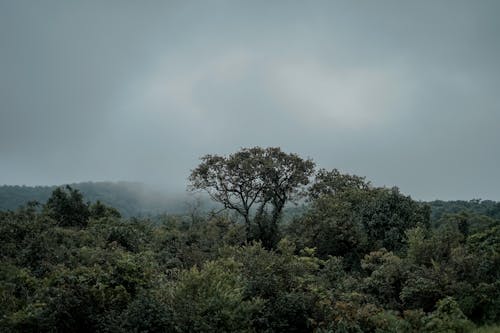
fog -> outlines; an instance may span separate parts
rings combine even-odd
[[[494,1],[222,1],[0,1],[0,184],[48,185],[86,181],[137,181],[174,191],[184,191],[189,173],[203,154],[226,154],[248,146],[280,146],[284,150],[312,158],[319,167],[334,168],[365,176],[377,186],[396,186],[416,199],[465,199],[478,198],[500,200],[500,63],[500,2]]]

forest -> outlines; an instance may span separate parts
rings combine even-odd
[[[122,216],[127,218],[134,217],[153,216],[165,213],[178,215],[186,212],[186,202],[188,198],[182,193],[172,194],[160,189],[155,189],[142,183],[134,182],[120,181],[118,182],[84,182],[68,184],[73,188],[78,190],[84,197],[85,201],[89,201],[94,202],[99,201],[111,206],[119,211]],[[53,191],[59,186],[34,186],[2,185],[0,188],[0,210],[12,210],[31,201],[46,202]]]
[[[498,332],[500,323],[500,203],[486,200],[419,202],[400,192],[398,188],[377,187],[361,176],[318,168],[312,160],[274,148],[252,147],[227,155],[205,155],[190,173],[189,191],[205,193],[213,201],[213,208],[207,211],[195,209],[183,214],[161,214],[147,217],[130,216],[107,202],[85,198],[81,190],[70,186],[52,188],[45,202],[31,201],[15,209],[3,209],[0,213],[0,332],[389,332]]]

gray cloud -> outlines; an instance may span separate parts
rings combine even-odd
[[[190,169],[195,167],[199,156],[208,153],[228,153],[247,145],[277,146],[312,158],[322,167],[334,167],[366,176],[378,185],[398,185],[406,193],[420,199],[487,198],[500,200],[500,157],[497,146],[500,141],[500,57],[498,1],[461,1],[316,1],[307,3],[291,1],[145,1],[97,1],[75,2],[53,1],[5,1],[0,3],[0,184],[52,184],[89,180],[133,180],[170,185],[173,189],[183,189]]]

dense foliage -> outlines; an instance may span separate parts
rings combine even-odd
[[[281,218],[286,204],[299,198],[301,188],[309,183],[309,177],[314,173],[314,163],[310,160],[305,160],[295,154],[288,154],[275,147],[265,148],[255,147],[253,148],[245,148],[227,157],[215,155],[207,155],[202,158],[202,162],[191,174],[190,179],[192,190],[201,189],[206,191],[213,200],[221,204],[224,209],[230,209],[242,217],[246,227],[247,241],[258,240],[267,248],[274,248],[279,240],[278,223]]]
[[[470,211],[443,215],[437,220],[431,221],[429,207],[402,194],[397,189],[375,188],[361,177],[343,174],[336,170],[321,170],[308,188],[302,188],[308,205],[289,222],[277,221],[276,242],[264,244],[246,225],[241,215],[192,213],[188,216],[165,216],[155,219],[122,218],[117,210],[100,202],[87,203],[78,190],[68,187],[55,189],[44,205],[31,203],[13,211],[0,212],[0,331],[5,332],[437,332],[468,332],[481,325],[494,325],[500,323],[500,221],[491,216],[483,216]]]
[[[447,201],[437,200],[428,202],[428,205],[431,207],[432,213],[431,217],[434,219],[438,219],[442,217],[447,214],[454,214],[462,212],[466,212],[474,214],[488,216],[500,219],[500,202],[488,200],[473,199],[468,201],[459,200],[453,201]]]

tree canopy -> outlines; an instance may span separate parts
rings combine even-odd
[[[416,201],[394,188],[375,187],[361,177],[340,172],[320,170],[311,186],[314,164],[295,155],[284,153],[276,148],[249,148],[228,156],[205,156],[190,178],[196,188],[209,191],[231,214],[214,214],[197,211],[182,216],[164,215],[148,218],[124,218],[114,209],[100,202],[88,202],[79,191],[70,187],[55,189],[45,204],[30,203],[13,211],[0,211],[0,332],[297,332],[395,332],[474,332],[475,327],[489,325],[492,333],[499,330],[500,318],[500,220],[487,209],[487,216],[472,210],[444,213],[433,219],[426,204]],[[285,211],[284,205],[308,194],[302,208],[280,223],[274,219]],[[258,231],[274,222],[273,239]]]
[[[244,148],[239,151],[228,156],[206,155],[201,158],[201,164],[193,170],[189,178],[192,189],[201,189],[206,191],[212,199],[222,204],[225,209],[233,210],[243,218],[246,224],[248,240],[257,239],[262,241],[268,246],[275,246],[277,238],[277,224],[287,202],[297,199],[303,186],[308,185],[310,176],[314,173],[314,163],[310,160],[301,158],[296,154],[283,152],[280,148]]]

